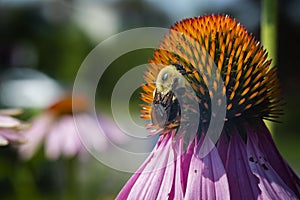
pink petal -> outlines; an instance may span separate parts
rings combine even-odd
[[[176,159],[174,153],[171,148],[172,148],[172,145],[169,145],[165,151],[168,152],[165,161],[164,166],[167,166],[159,170],[160,172],[160,176],[161,176],[158,180],[162,179],[161,183],[158,189],[159,189],[158,195],[154,198],[157,199],[168,199],[171,193],[173,182],[175,175]],[[152,185],[155,184],[157,179],[155,178],[154,178],[152,182]],[[181,187],[178,188],[176,188],[181,190]],[[159,177],[154,175],[154,177],[155,177]]]
[[[191,160],[187,182],[186,194],[185,199],[230,199],[229,188],[228,182],[225,169],[221,160],[219,156],[216,148],[215,148],[203,158],[200,159],[197,155],[198,155],[198,151],[201,141],[195,148],[194,153]]]
[[[260,192],[258,185],[259,181],[256,176],[252,174],[248,163],[248,159],[246,149],[246,145],[240,136],[238,131],[234,126],[227,132],[231,132],[227,134],[230,135],[229,143],[227,145],[225,142],[225,146],[227,146],[227,151],[223,146],[218,152],[225,151],[226,155],[226,159],[225,166],[229,183],[229,187],[231,196],[231,199],[257,199]],[[224,144],[224,140],[229,140],[225,137],[221,137],[218,145]]]
[[[183,148],[184,138],[182,138],[177,142],[179,143],[173,143],[173,148],[176,153],[177,151],[176,157],[175,168],[173,176],[175,177],[173,181],[173,186],[169,196],[169,199],[183,199],[184,197],[186,186],[188,170],[189,165],[192,153],[190,153],[192,148],[188,148],[187,152],[183,152]]]
[[[93,118],[89,115],[85,114],[76,114],[76,121],[75,119],[74,124],[76,128],[76,134],[80,140],[81,143],[89,149],[90,149],[96,152],[101,152],[105,151],[108,147],[109,139],[105,133],[110,134],[110,131],[109,133],[104,131],[104,133],[101,132],[99,128],[99,124],[98,120]],[[101,127],[102,126],[104,124],[100,123]]]
[[[58,159],[59,155],[60,155],[62,150],[62,146],[65,141],[63,137],[64,131],[63,133],[60,127],[57,123],[58,122],[53,122],[51,129],[48,132],[45,139],[45,153],[47,158],[51,160],[55,160]]]
[[[279,152],[275,144],[269,131],[263,122],[264,121],[261,121],[255,124],[257,125],[255,126],[260,127],[260,134],[257,134],[258,140],[259,140],[261,145],[259,145],[259,146],[261,150],[265,154],[266,158],[269,162],[272,167],[277,173],[280,177],[287,185],[287,186],[293,190],[298,197],[300,197],[300,181],[298,177],[289,166],[283,158]]]
[[[248,132],[247,151],[248,157],[252,159],[249,160],[249,165],[252,172],[256,175],[259,180],[258,185],[261,191],[259,198],[268,199],[298,199],[295,194],[284,182],[276,172],[270,164],[266,158],[266,155],[260,150],[259,145],[261,141],[258,140],[257,133],[252,133]]]
[[[72,116],[66,116],[62,118],[60,121],[60,126],[62,130],[60,133],[64,136],[64,139],[65,143],[62,147],[62,152],[65,156],[69,157],[73,156],[83,150],[83,148],[84,148],[79,139]]]
[[[26,141],[25,137],[21,134],[18,132],[14,130],[6,129],[2,129],[4,130],[0,130],[0,133],[1,137],[5,138],[6,139],[8,143],[18,144],[25,143]]]
[[[23,159],[30,159],[33,155],[39,146],[42,142],[45,136],[48,132],[51,126],[54,119],[54,116],[48,113],[44,113],[33,120],[31,128],[25,131],[21,132],[24,136],[27,142],[19,147],[19,151],[20,155]]]
[[[14,118],[13,117],[0,115],[0,128],[11,128],[19,126],[21,124],[20,121]]]
[[[165,167],[168,163],[168,159],[170,151],[172,140],[168,138],[166,144],[162,143],[160,145],[157,150],[153,155],[151,162],[149,162],[138,179],[136,181],[131,190],[130,194],[128,195],[128,199],[135,199],[139,198],[146,199],[156,199],[161,186],[161,185],[165,171]]]
[[[168,199],[170,195],[174,196],[173,189],[173,184],[175,180],[175,170],[177,163],[181,160],[176,158],[176,153],[173,148],[171,134],[166,136],[161,136],[160,140],[146,161],[138,171],[128,182],[119,194],[116,199]],[[175,183],[180,188],[175,188],[181,190],[181,186],[180,183]],[[175,195],[180,196],[179,193]],[[183,197],[183,194],[180,195]]]
[[[139,178],[143,171],[146,167],[148,163],[152,160],[153,154],[152,152],[149,156],[139,169],[133,175],[128,181],[126,184],[119,193],[117,197],[116,196],[116,200],[122,200],[127,199],[129,194],[131,191],[131,189],[136,182],[138,178]]]
[[[56,159],[61,155],[63,155],[67,157],[71,157],[79,153],[83,148],[82,144],[81,144],[75,128],[74,122],[72,116],[66,115],[68,116],[63,116],[58,119],[57,120],[53,125],[51,130],[47,136],[46,139],[45,144],[46,156],[50,159]]]
[[[4,136],[3,138],[0,134],[0,146],[4,146],[9,144],[9,142]]]
[[[219,155],[221,159],[224,164],[227,162],[227,157],[228,159],[227,153],[229,146],[230,139],[227,132],[226,133],[224,129],[220,136],[219,140],[217,144],[217,148],[219,153]]]
[[[124,143],[127,139],[126,135],[124,133],[117,125],[113,120],[108,117],[101,115],[98,122],[102,129],[103,129],[104,133],[107,138],[108,139],[113,143],[120,144]]]

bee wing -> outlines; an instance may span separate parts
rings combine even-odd
[[[154,125],[158,125],[160,127],[164,127],[165,124],[168,118],[168,114],[166,112],[165,108],[160,104],[153,104],[151,108],[151,116],[152,124]]]
[[[151,117],[152,123],[153,125],[157,125],[162,128],[169,122],[171,109],[172,108],[172,104],[174,93],[170,91],[165,95],[163,95],[159,92],[155,91],[152,107],[151,105]]]

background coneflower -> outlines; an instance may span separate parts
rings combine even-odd
[[[32,120],[32,127],[28,130],[24,131],[23,134],[26,138],[28,142],[18,149],[22,158],[26,159],[30,159],[44,142],[46,157],[51,160],[55,160],[62,156],[69,157],[73,157],[77,155],[86,157],[88,153],[81,139],[84,137],[85,145],[91,146],[99,151],[104,151],[107,147],[107,138],[102,139],[94,133],[96,132],[100,123],[108,138],[111,139],[117,143],[122,143],[121,139],[114,136],[120,132],[109,118],[101,114],[97,120],[87,114],[88,105],[87,101],[84,97],[78,96],[73,98],[68,95],[58,100],[48,107],[39,115]],[[73,117],[74,117],[86,126],[80,128],[80,133],[78,132],[77,127],[78,126],[75,122]]]
[[[276,72],[276,68],[269,69],[271,62],[267,57],[267,53],[261,45],[240,23],[228,16],[216,15],[202,17],[187,19],[175,24],[156,50],[145,75],[146,84],[142,86],[144,91],[141,98],[145,101],[142,111],[142,118],[153,121],[151,117],[153,97],[157,87],[156,83],[158,75],[165,66],[180,66],[185,73],[181,73],[189,86],[193,88],[199,107],[198,127],[193,133],[179,127],[189,122],[190,118],[180,115],[189,107],[185,105],[180,107],[179,117],[170,118],[162,129],[158,129],[155,123],[148,125],[161,135],[156,146],[148,158],[138,171],[129,181],[118,195],[117,199],[133,199],[137,198],[156,199],[286,199],[298,199],[300,195],[300,181],[284,160],[278,151],[262,119],[276,121],[281,113],[282,100],[280,96],[279,83]],[[224,125],[220,135],[215,126],[211,127],[208,125],[221,117]],[[199,155],[199,149],[206,144],[212,146],[203,157]],[[187,148],[183,148],[186,135],[190,135]],[[205,141],[205,136],[209,134],[221,136],[215,140],[213,135]],[[218,110],[222,110],[223,106],[226,113],[223,117]],[[218,109],[212,109],[215,105]]]

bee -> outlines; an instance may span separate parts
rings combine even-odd
[[[159,127],[159,128],[163,128],[174,122],[176,122],[179,117],[180,119],[181,112],[179,102],[176,95],[183,95],[185,90],[186,85],[185,84],[186,80],[184,76],[189,73],[184,69],[182,65],[178,64],[173,64],[163,68],[157,75],[156,83],[156,87],[153,93],[153,102],[151,108],[151,118],[152,124]]]

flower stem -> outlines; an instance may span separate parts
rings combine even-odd
[[[272,59],[272,63],[274,63],[269,67],[273,67],[277,62],[277,23],[278,5],[278,1],[276,0],[262,0],[262,4],[261,25],[261,40],[268,53],[268,56]],[[271,133],[275,132],[274,131],[274,128],[273,123],[269,121],[265,121]]]
[[[278,4],[277,0],[263,0],[262,3],[261,25],[261,39],[262,43],[267,50],[268,52],[269,57],[273,60],[273,67],[275,63],[276,65],[277,59],[277,10]]]

